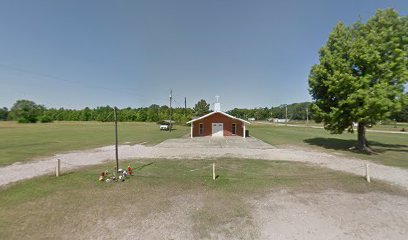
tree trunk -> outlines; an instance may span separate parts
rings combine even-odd
[[[365,124],[361,123],[358,123],[358,139],[357,150],[369,153],[373,151],[369,148],[368,143],[366,139],[366,128]]]

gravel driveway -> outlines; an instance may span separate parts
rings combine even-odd
[[[377,179],[386,181],[392,184],[400,186],[408,190],[408,170],[395,167],[385,166],[362,160],[347,158],[342,156],[308,150],[277,148],[252,137],[246,139],[238,137],[216,138],[204,137],[202,138],[193,138],[169,139],[155,146],[133,145],[121,145],[119,148],[119,158],[122,160],[148,158],[193,159],[223,158],[221,157],[256,159],[297,161],[310,163],[336,170],[347,172],[363,176],[365,175],[365,164],[370,163],[370,171],[372,179]],[[85,151],[81,151],[58,154],[52,157],[38,159],[32,162],[21,164],[17,163],[6,167],[0,168],[0,186],[13,182],[46,174],[54,173],[57,159],[61,159],[61,167],[63,171],[83,166],[97,164],[114,159],[114,145]]]

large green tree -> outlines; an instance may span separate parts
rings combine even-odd
[[[312,67],[309,77],[310,93],[315,101],[313,107],[315,121],[324,122],[324,128],[338,135],[346,130],[353,131],[353,122],[358,123],[358,140],[357,149],[363,151],[371,151],[367,142],[365,132],[367,127],[375,124],[379,121],[387,119],[392,113],[400,111],[404,98],[404,85],[408,79],[408,20],[406,16],[399,16],[397,12],[391,9],[378,10],[375,15],[365,23],[359,22],[347,27],[342,23],[338,23],[330,34],[326,45],[320,49],[319,54],[320,63]]]
[[[41,116],[45,109],[42,105],[37,105],[35,102],[27,100],[19,100],[14,103],[14,104],[10,110],[10,115],[11,119],[18,121],[20,123],[34,123],[38,121],[39,116]]]
[[[203,99],[202,99],[196,103],[194,108],[193,109],[195,115],[197,116],[201,116],[206,114],[210,112],[210,104],[209,104]]]

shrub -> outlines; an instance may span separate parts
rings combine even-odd
[[[41,115],[39,119],[41,123],[49,123],[53,122],[53,120],[50,116],[44,115],[42,117]]]

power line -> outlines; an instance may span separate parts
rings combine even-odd
[[[21,68],[0,63],[0,68],[7,69],[18,72],[26,73],[27,74],[39,76],[45,78],[51,79],[66,83],[79,85],[86,88],[93,89],[99,89],[111,92],[115,92],[115,93],[119,92],[125,94],[126,94],[139,99],[139,100],[144,99],[152,99],[149,95],[149,97],[139,94],[136,94],[135,92],[122,89],[115,89],[113,88],[100,85],[86,83],[82,81],[75,81],[64,78],[54,75],[50,74],[46,74],[34,71]],[[165,98],[157,97],[153,98],[156,100],[160,99],[161,100],[165,100]]]

